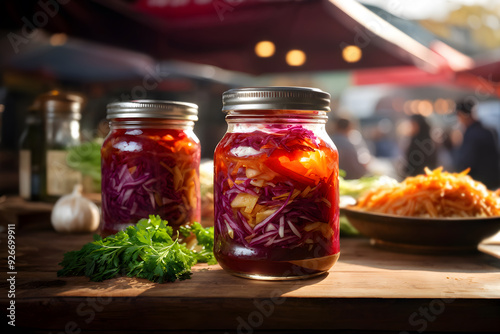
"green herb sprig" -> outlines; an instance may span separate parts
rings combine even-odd
[[[101,139],[96,139],[92,141],[80,144],[69,149],[67,154],[66,161],[69,167],[91,177],[94,182],[95,189],[100,189],[101,179],[101,148],[103,140]]]
[[[173,229],[169,226],[167,221],[163,220],[158,216],[151,216],[147,219],[141,219],[135,226],[131,226],[126,229],[103,239],[98,236],[94,236],[94,241],[85,245],[79,250],[66,253],[60,265],[64,268],[58,271],[57,276],[87,276],[93,281],[101,281],[113,278],[119,275],[125,275],[131,277],[145,278],[151,281],[160,283],[188,279],[192,273],[190,268],[198,262],[217,263],[213,253],[214,234],[213,227],[203,228],[199,223],[195,223],[191,226],[181,228],[181,233],[187,236],[192,232],[196,236],[198,243],[198,251],[188,249],[186,245],[173,238]]]

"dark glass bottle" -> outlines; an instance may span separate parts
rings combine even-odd
[[[35,201],[40,200],[41,186],[43,135],[42,118],[40,112],[35,103],[30,109],[26,118],[25,127],[21,135],[19,145],[19,194],[23,199]]]

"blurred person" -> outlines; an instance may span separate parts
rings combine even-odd
[[[458,172],[470,168],[469,174],[472,178],[485,184],[490,190],[500,186],[500,157],[497,136],[494,130],[485,127],[480,123],[476,117],[476,103],[470,99],[456,102],[456,114],[459,122],[465,129],[461,145],[458,148],[455,153],[455,166]]]
[[[437,165],[442,166],[445,171],[451,172],[455,172],[453,157],[453,154],[455,147],[452,137],[452,131],[449,129],[445,129],[442,133],[437,140]]]
[[[425,117],[418,114],[410,115],[410,138],[409,143],[404,153],[403,169],[402,172],[403,176],[413,176],[424,173],[425,166],[431,169],[437,168],[437,146],[431,135],[431,127]]]
[[[360,162],[360,155],[356,147],[350,138],[350,134],[353,130],[352,122],[349,119],[341,117],[336,119],[334,122],[334,133],[331,137],[339,153],[339,168],[346,172],[345,179],[354,179],[359,178],[367,174],[366,165]]]
[[[391,159],[397,157],[400,153],[399,148],[394,138],[394,122],[388,118],[384,118],[379,120],[375,126],[371,128],[367,135],[369,140],[372,142],[372,146],[375,157],[382,158],[387,158]]]

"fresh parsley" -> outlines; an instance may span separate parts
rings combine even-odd
[[[188,279],[191,275],[191,267],[198,262],[217,263],[213,253],[214,234],[213,227],[203,228],[198,222],[189,227],[183,227],[180,232],[186,236],[192,232],[198,240],[197,250],[188,249],[184,243],[180,243],[173,235],[172,227],[168,226],[168,222],[159,217],[150,215],[148,219],[141,219],[137,224],[104,239],[98,236],[94,236],[94,241],[85,245],[79,250],[66,253],[60,265],[64,268],[58,271],[57,276],[87,276],[93,281],[101,281],[121,275],[132,277],[145,278],[151,281],[160,283]]]

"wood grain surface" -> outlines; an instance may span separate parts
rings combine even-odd
[[[248,280],[229,275],[218,266],[195,265],[192,279],[174,283],[158,284],[142,279],[120,277],[100,283],[91,282],[85,277],[60,278],[56,274],[64,252],[79,249],[83,244],[92,240],[92,235],[62,235],[45,228],[18,231],[16,238],[16,325],[27,331],[76,333],[89,331],[104,332],[141,332],[145,331],[254,333],[276,331],[287,332],[332,331],[365,332],[374,331],[399,333],[407,331],[444,332],[500,332],[500,259],[481,253],[457,256],[439,256],[417,255],[390,252],[371,247],[367,239],[342,239],[340,261],[326,274],[309,280],[272,282]],[[5,230],[1,240],[2,268],[6,268]],[[5,291],[0,297],[1,306],[4,310],[10,301]],[[7,290],[6,280],[1,279],[2,292]]]

